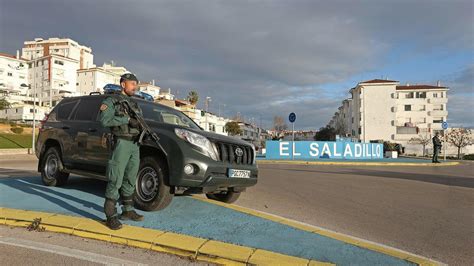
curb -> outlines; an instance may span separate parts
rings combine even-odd
[[[419,166],[428,167],[426,166],[437,167],[450,166],[459,165],[459,162],[448,162],[439,164],[427,163],[421,163],[399,162],[388,162],[384,163],[378,162],[336,162],[332,161],[332,162],[308,161],[302,161],[280,160],[257,160],[257,164],[282,164],[305,165],[337,165],[342,166],[340,165],[353,166]]]
[[[0,207],[0,225],[5,225],[22,227],[26,227],[32,223],[36,218],[41,218],[40,226],[47,231],[67,234],[104,241],[181,256],[196,260],[219,264],[232,265],[308,265],[334,265],[334,264],[290,256],[261,249],[252,248],[213,240],[200,238],[169,232],[127,225],[123,225],[122,229],[116,231],[108,229],[105,225],[97,221],[90,219],[59,214],[15,209],[4,208]]]
[[[406,251],[405,251],[359,238],[343,234],[319,227],[296,221],[272,214],[243,207],[233,204],[228,204],[211,200],[197,196],[191,196],[194,198],[209,203],[221,206],[251,215],[286,225],[301,230],[317,234],[331,238],[353,245],[381,253],[404,260],[411,262],[417,265],[421,265],[425,266],[432,265],[446,265],[444,264]]]
[[[9,149],[0,149],[0,155],[10,155],[27,154],[31,154],[30,152],[31,148],[13,148]]]

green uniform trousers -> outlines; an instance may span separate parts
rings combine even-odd
[[[135,142],[119,138],[108,162],[106,175],[108,182],[105,194],[106,198],[117,200],[121,197],[131,197],[135,190],[137,175],[139,168],[139,164],[140,160],[139,155],[139,146]],[[122,207],[124,211],[129,211],[133,210],[133,206],[125,205]]]

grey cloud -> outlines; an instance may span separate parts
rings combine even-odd
[[[375,69],[383,64],[384,56],[399,43],[409,43],[421,48],[420,53],[433,48],[446,46],[472,49],[473,37],[472,28],[468,28],[472,21],[472,2],[394,1],[275,1],[271,2],[241,1],[30,1],[18,0],[9,2],[2,1],[0,15],[1,30],[0,50],[12,53],[21,47],[23,41],[37,37],[67,36],[93,48],[96,63],[113,60],[138,74],[142,80],[156,79],[161,87],[179,91],[181,97],[191,89],[196,89],[203,98],[208,95],[213,97],[212,107],[215,112],[219,103],[226,103],[226,114],[231,115],[239,111],[247,117],[260,117],[269,122],[274,115],[286,116],[289,111],[299,112],[298,128],[318,128],[328,121],[343,99],[339,95],[345,94],[348,88],[340,88],[342,92],[329,93],[323,89],[325,84],[343,81],[354,75]]]

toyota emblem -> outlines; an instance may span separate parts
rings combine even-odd
[[[239,157],[243,156],[243,151],[239,146],[237,149],[236,147],[235,154]]]

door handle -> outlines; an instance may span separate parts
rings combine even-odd
[[[63,126],[62,129],[67,130],[71,128],[67,126]]]
[[[97,129],[95,128],[89,128],[88,131],[91,132],[97,132]]]

